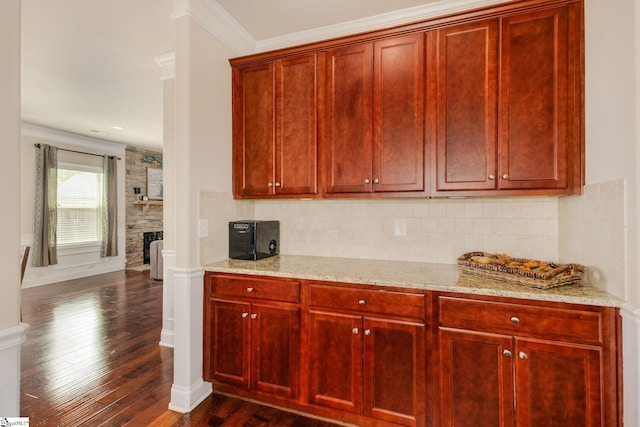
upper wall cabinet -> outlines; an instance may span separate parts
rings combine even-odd
[[[437,93],[435,109],[436,113],[432,162],[434,195],[580,194],[582,185],[582,129],[580,4],[574,4],[520,13],[485,21],[442,28],[431,34],[430,55],[436,56],[437,68],[428,78],[434,79]]]
[[[233,59],[233,143],[234,193],[237,198],[295,197],[415,197],[548,195],[581,194],[584,178],[584,39],[582,0],[520,0],[388,29]]]
[[[313,196],[317,193],[316,70],[316,54],[272,61],[252,66],[233,68],[233,135],[234,195],[238,197]]]
[[[359,194],[382,193],[425,192],[424,101],[424,35],[419,33],[329,50],[326,54],[326,74],[323,134],[321,145],[323,152],[325,194],[354,196]]]

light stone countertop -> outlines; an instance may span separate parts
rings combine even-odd
[[[586,283],[580,283],[543,290],[520,284],[462,272],[457,265],[412,262],[287,255],[278,255],[256,261],[248,261],[227,259],[202,266],[205,271],[303,279],[407,288],[516,298],[615,307],[622,307],[623,301]]]

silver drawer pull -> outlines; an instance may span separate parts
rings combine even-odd
[[[518,352],[520,353],[518,355],[520,359],[524,360],[528,359],[528,355],[524,352]]]
[[[371,331],[370,329],[365,329],[364,334],[366,336],[370,336],[372,332]]]
[[[519,324],[520,323],[520,319],[517,317],[515,316],[510,318],[511,322],[515,324]]]
[[[512,356],[512,352],[510,350],[506,349],[503,350],[503,355],[506,357],[510,357]]]
[[[254,291],[254,288],[253,287],[249,287],[245,290],[249,293],[250,293]]]
[[[363,299],[362,299],[358,301],[358,304],[362,306],[366,304],[366,301]]]
[[[243,319],[244,318],[248,317],[249,313],[245,312],[244,311],[241,315]]]
[[[258,315],[259,314],[254,314],[256,313],[252,314],[250,315],[252,316],[250,316],[252,320],[253,320],[257,319]]]
[[[356,335],[359,333],[359,329],[357,327],[352,329],[352,333]]]

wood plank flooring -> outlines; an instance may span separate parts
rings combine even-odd
[[[31,426],[198,426],[233,427],[332,427],[336,424],[308,418],[253,403],[216,394],[212,395],[188,415],[167,410],[173,378],[173,349],[159,346],[162,303],[162,282],[150,280],[148,272],[126,270],[22,290],[23,321],[30,325],[22,349],[21,398],[21,416],[29,417]]]

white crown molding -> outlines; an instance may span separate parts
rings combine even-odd
[[[508,2],[513,0],[442,0],[437,2],[391,12],[323,27],[303,31],[290,34],[257,41],[256,46],[256,52],[261,52],[328,39],[410,23],[458,12]]]
[[[174,0],[174,7],[173,20],[178,19],[185,16],[189,16],[198,22],[228,48],[238,55],[245,55],[255,52],[256,46],[256,40],[223,8],[218,4],[216,0]]]
[[[161,80],[175,79],[175,52],[170,52],[165,54],[157,56],[154,59],[157,64],[161,69]]]
[[[22,122],[21,133],[22,136],[45,141],[54,142],[77,147],[81,149],[95,150],[99,150],[111,155],[124,155],[127,145],[119,143],[72,133],[56,129],[46,127],[26,122]]]

